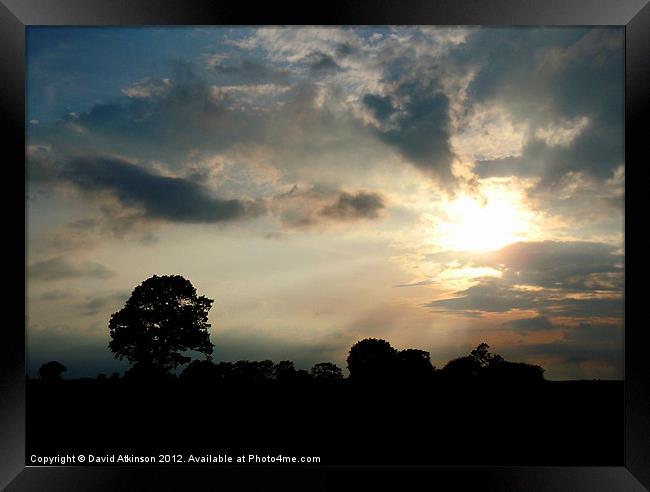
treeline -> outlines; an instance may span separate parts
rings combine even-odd
[[[407,384],[485,382],[534,384],[544,381],[544,371],[540,366],[508,361],[499,355],[489,353],[489,345],[482,343],[467,355],[450,361],[440,369],[432,365],[429,352],[417,349],[396,350],[384,339],[367,338],[358,342],[351,347],[347,360],[348,378],[344,378],[342,369],[332,362],[322,362],[314,365],[310,370],[296,369],[293,361],[285,360],[275,363],[271,360],[226,362],[215,362],[210,359],[191,361],[179,375],[155,366],[136,363],[121,378],[118,372],[109,377],[104,374],[98,375],[97,381],[115,381],[119,380],[148,382],[177,380],[182,382],[196,384],[210,384],[222,382],[251,382],[274,381],[283,383],[336,382],[346,380],[356,384],[409,383]],[[38,373],[41,380],[51,382],[61,380],[67,368],[57,360],[42,365]]]

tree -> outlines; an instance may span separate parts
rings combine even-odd
[[[314,379],[326,381],[330,381],[339,380],[343,378],[342,370],[337,366],[333,363],[329,362],[322,362],[314,365],[311,369],[311,374]]]
[[[347,364],[351,379],[368,381],[372,380],[377,381],[388,379],[392,377],[395,367],[397,351],[387,341],[380,339],[369,338],[360,341],[351,347],[347,360]]]
[[[63,374],[67,369],[64,365],[57,361],[50,361],[41,365],[38,371],[39,376],[42,380],[50,382],[55,381],[61,380]]]
[[[279,381],[287,381],[296,378],[296,370],[292,361],[284,360],[277,363],[274,368],[274,374],[275,378]]]
[[[486,369],[486,377],[491,381],[501,383],[530,384],[536,384],[544,381],[544,369],[538,365],[534,365],[521,362],[513,362],[502,360],[491,364]]]
[[[407,381],[424,380],[428,379],[432,377],[435,369],[431,364],[429,352],[417,349],[406,349],[397,352],[397,372],[400,378]]]
[[[256,361],[240,360],[232,365],[232,377],[237,380],[244,381],[261,381],[272,378],[274,374],[274,364],[271,360]]]
[[[179,377],[180,380],[185,382],[206,384],[216,381],[219,377],[219,368],[210,360],[194,360],[188,364]]]
[[[189,351],[199,352],[209,356],[213,351],[213,345],[209,339],[208,313],[214,301],[203,296],[197,296],[196,290],[188,280],[179,275],[163,276],[154,275],[135,288],[123,308],[112,315],[109,324],[110,337],[109,348],[120,361],[125,358],[144,373],[155,371],[166,373],[180,365],[190,362],[191,358],[183,354]]]
[[[471,380],[477,376],[481,370],[481,365],[476,359],[470,356],[464,356],[450,361],[440,370],[440,375],[444,381],[455,382],[465,382]]]
[[[303,369],[298,369],[296,373],[294,381],[295,381],[299,383],[305,383],[309,382],[312,378],[311,374],[307,371]]]
[[[481,368],[484,368],[489,366],[503,361],[503,359],[500,355],[496,354],[491,354],[488,350],[490,346],[486,343],[482,342],[475,349],[470,352],[470,356],[478,363]]]

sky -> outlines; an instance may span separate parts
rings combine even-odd
[[[67,366],[67,378],[125,371],[127,366],[108,351],[110,315],[120,309],[134,288],[152,275],[180,274],[214,302],[209,318],[215,361],[292,359],[301,369],[329,360],[344,368],[349,347],[365,337],[383,338],[396,347],[428,350],[437,368],[484,342],[506,359],[542,365],[549,379],[623,379],[624,327],[624,32],[622,28],[495,28],[416,26],[412,27],[112,28],[27,27],[27,357],[30,376],[46,361],[58,360]]]

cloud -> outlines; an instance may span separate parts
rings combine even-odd
[[[435,84],[425,85],[414,82],[401,84],[398,90],[389,96],[383,96],[375,94],[366,94],[363,98],[363,103],[381,125],[374,129],[378,137],[383,141],[393,147],[408,161],[429,176],[438,180],[442,185],[449,186],[455,181],[451,168],[454,156],[450,143],[451,133],[449,115],[449,97],[435,87]],[[399,104],[399,108],[394,105]]]
[[[171,89],[172,85],[170,79],[159,79],[147,77],[128,86],[122,88],[122,93],[131,98],[147,98],[165,95]]]
[[[540,316],[538,317],[518,319],[509,321],[503,324],[506,327],[511,328],[523,335],[527,335],[531,331],[549,331],[555,328],[546,316]]]
[[[540,187],[553,188],[566,173],[582,171],[600,180],[608,179],[623,162],[623,30],[618,28],[593,28],[551,31],[535,29],[514,30],[486,29],[474,31],[466,43],[455,52],[451,62],[475,67],[476,72],[467,89],[469,104],[497,104],[506,109],[516,121],[526,122],[529,128],[528,138],[520,155],[480,161],[475,169],[480,176],[533,175],[541,176]]]
[[[363,175],[367,169],[378,167],[386,151],[362,120],[350,113],[345,91],[336,84],[319,85],[310,77],[300,79],[289,85],[274,83],[229,83],[225,80],[217,84],[194,66],[185,69],[182,63],[170,81],[170,89],[157,97],[126,97],[96,104],[76,118],[67,117],[30,128],[28,139],[31,148],[49,149],[47,156],[40,156],[36,149],[30,155],[28,165],[30,184],[37,183],[48,169],[43,164],[49,160],[63,161],[79,155],[113,156],[117,153],[124,158],[148,166],[157,163],[165,167],[175,176],[183,176],[197,155],[212,156],[237,154],[237,149],[264,149],[265,163],[276,168],[286,183],[301,182],[313,183],[317,181],[340,187],[351,178]],[[365,163],[360,166],[350,166],[350,160]]]
[[[319,214],[331,219],[342,221],[365,219],[374,219],[378,217],[381,210],[385,208],[383,197],[379,193],[358,191],[355,195],[344,191],[340,191],[336,202],[321,209]]]
[[[400,284],[393,286],[396,288],[410,287],[421,286],[426,286],[435,283],[435,281],[431,279],[426,279],[420,281],[404,284]]]
[[[395,149],[403,159],[446,187],[453,185],[455,181],[451,168],[454,155],[450,145],[449,97],[442,85],[442,70],[437,62],[448,47],[464,42],[465,34],[458,29],[439,32],[416,28],[401,32],[384,29],[386,36],[367,38],[362,30],[348,29],[286,29],[267,28],[256,30],[252,36],[237,45],[248,50],[257,49],[264,50],[275,64],[284,64],[301,77],[305,76],[299,69],[307,64],[307,75],[312,77],[328,75],[327,84],[320,84],[321,100],[327,101],[326,108],[369,123],[369,128],[378,139]]]
[[[209,58],[209,64],[215,72],[219,81],[224,85],[256,85],[263,84],[286,85],[290,83],[290,72],[285,68],[279,68],[263,61],[245,57],[215,56]]]
[[[48,260],[38,261],[30,265],[28,269],[29,275],[32,279],[44,281],[48,282],[72,278],[82,278],[82,277],[103,279],[111,277],[116,274],[99,263],[93,262],[87,262],[74,264],[60,257],[56,257]]]
[[[64,299],[70,296],[71,292],[67,290],[61,289],[54,289],[56,290],[51,290],[44,293],[40,295],[39,300],[44,301],[48,301]]]
[[[337,63],[333,57],[321,52],[313,52],[302,60],[308,65],[310,71],[320,74],[332,73],[341,70],[341,68]]]
[[[624,365],[624,331],[622,323],[587,323],[583,322],[576,325],[562,327],[562,338],[550,342],[513,345],[503,351],[503,355],[509,358],[518,358],[549,361],[548,365],[557,377],[597,377],[619,379],[623,377]]]
[[[520,242],[511,244],[486,257],[483,265],[501,269],[504,273],[504,277],[515,283],[551,288],[559,288],[580,291],[605,290],[617,291],[622,289],[623,273],[623,255],[616,252],[617,248],[603,243],[580,241],[563,242],[553,241],[542,241],[540,242]]]
[[[124,291],[120,291],[108,295],[92,297],[80,305],[83,315],[94,315],[106,309],[110,309],[115,305],[126,301],[130,294],[129,292]]]
[[[315,187],[302,191],[295,185],[289,192],[276,196],[273,200],[273,210],[279,217],[284,226],[296,228],[366,220],[373,220],[379,218],[381,213],[386,207],[384,198],[380,193],[360,190],[353,192],[331,190]]]
[[[516,309],[533,309],[539,306],[538,295],[530,291],[514,288],[498,279],[487,278],[481,280],[479,284],[457,292],[450,298],[433,301],[427,305],[435,310],[456,311],[464,312],[470,316],[474,312],[506,312]]]
[[[513,310],[536,310],[544,315],[578,317],[622,317],[624,306],[622,294],[624,277],[623,256],[612,246],[602,243],[578,241],[570,242],[544,241],[514,243],[495,252],[474,254],[467,252],[455,255],[451,252],[429,256],[437,261],[454,258],[459,266],[491,267],[501,272],[500,278],[487,277],[479,279],[477,284],[457,292],[451,297],[434,301],[426,305],[437,310],[458,311],[470,316],[483,312],[501,313]],[[544,320],[542,316],[534,320],[533,329],[543,326]],[[522,328],[528,320],[516,321],[513,327]]]
[[[181,178],[157,175],[129,162],[115,158],[98,156],[88,156],[75,158],[61,164],[57,179],[72,184],[85,193],[96,193],[108,192],[113,195],[127,208],[134,207],[141,208],[149,219],[160,219],[173,222],[208,223],[229,221],[257,216],[264,212],[264,205],[258,201],[231,199],[225,200],[211,196],[209,190],[194,182]]]
[[[428,255],[428,259],[437,262],[454,262],[463,266],[494,268],[502,272],[501,279],[513,284],[578,291],[621,291],[623,284],[623,255],[618,248],[606,243],[583,241],[547,241],[515,242],[493,252],[479,253],[448,251]]]

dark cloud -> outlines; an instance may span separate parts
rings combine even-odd
[[[381,96],[373,94],[368,94],[363,97],[363,102],[366,107],[371,110],[372,114],[380,123],[385,123],[395,110],[391,96]]]
[[[38,261],[30,265],[28,269],[29,275],[32,279],[46,281],[55,281],[64,279],[85,277],[102,279],[114,276],[115,274],[104,266],[95,262],[89,262],[74,264],[65,259],[60,257],[56,257],[48,260]]]
[[[563,337],[552,342],[515,345],[505,350],[503,355],[510,357],[555,359],[565,364],[578,366],[585,363],[603,365],[610,377],[619,378],[623,377],[623,363],[624,329],[622,323],[580,323],[576,325],[563,327]]]
[[[515,309],[533,309],[539,307],[539,294],[526,290],[514,289],[508,284],[498,279],[487,278],[482,280],[479,284],[455,293],[455,297],[434,301],[426,305],[437,310],[445,310],[465,312],[469,314],[476,311],[485,312],[505,312]]]
[[[182,178],[170,177],[154,174],[136,165],[116,158],[97,156],[87,156],[74,158],[52,166],[47,175],[49,180],[73,184],[82,192],[88,194],[106,192],[113,194],[126,207],[136,207],[144,210],[146,217],[176,222],[205,223],[229,221],[257,216],[265,211],[264,205],[258,201],[234,199],[223,200],[212,196],[204,186]]]
[[[528,122],[531,129],[530,136],[521,156],[482,162],[476,167],[480,176],[525,175],[542,176],[541,187],[553,187],[568,172],[582,171],[599,179],[608,178],[623,161],[623,106],[624,86],[623,29],[606,27],[574,29],[482,29],[473,32],[467,42],[452,51],[449,62],[477,68],[477,74],[468,87],[469,101],[482,104],[497,104],[506,108],[516,120]],[[535,130],[579,117],[589,118],[589,125],[566,146],[550,146],[535,136]]]
[[[619,291],[614,297],[606,297],[568,298],[555,300],[554,298],[546,299],[540,303],[540,308],[546,311],[550,315],[582,318],[586,317],[622,318],[624,311],[624,299]]]
[[[611,292],[607,297],[597,296],[591,296],[579,298],[570,297],[571,292],[550,290],[529,290],[516,287],[510,282],[499,279],[484,278],[476,285],[457,292],[450,298],[434,301],[425,305],[436,310],[455,311],[467,316],[475,316],[481,313],[504,313],[513,310],[535,310],[550,316],[558,316],[583,318],[599,317],[618,318],[622,317],[624,310],[624,300],[620,292]]]
[[[354,194],[343,191],[339,193],[336,202],[321,209],[319,214],[332,219],[344,221],[362,219],[376,219],[379,215],[379,211],[385,208],[383,197],[377,193],[360,191]]]
[[[396,109],[388,96],[381,96],[370,94],[364,96],[363,101],[365,105],[381,123],[388,123],[374,130],[381,140],[397,149],[402,156],[419,169],[439,181],[441,185],[450,186],[455,180],[451,168],[454,155],[450,143],[449,98],[434,85],[422,86],[418,82],[403,83],[392,97],[403,100],[403,109]]]
[[[321,52],[314,52],[307,56],[303,61],[308,67],[310,71],[320,74],[333,73],[342,70],[342,69],[331,56]]]
[[[386,208],[383,196],[377,192],[361,191],[351,192],[314,187],[303,191],[294,186],[289,192],[276,196],[273,201],[273,209],[285,226],[298,228],[361,220],[372,220],[380,217],[380,212]]]
[[[514,309],[535,310],[549,316],[586,317],[623,317],[624,301],[622,296],[624,276],[623,257],[611,246],[603,243],[542,241],[514,243],[492,253],[471,254],[467,253],[455,255],[450,252],[431,255],[432,260],[441,261],[453,258],[462,265],[490,267],[501,271],[501,278],[486,277],[479,280],[478,284],[457,292],[453,297],[432,302],[426,305],[437,310],[447,310],[463,312],[468,315],[474,315],[478,312],[507,312]],[[515,321],[514,328],[522,328],[528,320]],[[536,318],[535,322],[538,329],[544,319]]]
[[[593,177],[603,180],[612,177],[614,172],[623,163],[622,124],[615,128],[597,122],[588,127],[568,146],[557,146],[553,147],[536,138],[532,138],[526,143],[520,156],[481,161],[477,162],[476,171],[481,177],[506,176],[514,175],[534,177],[541,176],[540,188],[547,188],[558,184],[561,178],[570,172],[584,171]]]
[[[579,291],[622,291],[624,269],[623,264],[624,256],[609,244],[584,241],[540,241],[538,242],[519,242],[510,244],[495,252],[479,253],[447,251],[428,255],[427,258],[438,263],[459,263],[466,266],[488,267],[502,271],[502,279],[513,284]]]
[[[259,215],[265,210],[261,203],[236,199],[223,200],[210,196],[208,190],[196,183],[180,178],[169,177],[152,174],[137,166],[121,160],[103,157],[84,157],[69,161],[60,176],[85,191],[110,191],[126,206],[143,207],[149,217],[177,222],[209,223],[226,221]]]
[[[515,283],[551,288],[559,288],[580,291],[607,290],[621,290],[623,279],[623,255],[617,252],[613,246],[602,243],[579,241],[567,242],[543,241],[541,242],[520,242],[509,245],[479,261],[482,265],[498,268],[504,271],[504,277]]]

